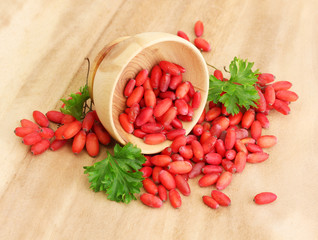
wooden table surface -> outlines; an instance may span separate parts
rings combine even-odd
[[[318,186],[317,182],[318,162],[318,123],[317,99],[318,83],[318,2],[314,0],[294,1],[272,0],[255,1],[249,0],[151,1],[69,0],[43,1],[29,0],[1,1],[0,8],[0,63],[1,69],[0,91],[1,95],[0,110],[0,143],[1,161],[0,188],[0,239],[198,239],[318,239]],[[277,80],[287,80],[293,83],[292,90],[299,94],[299,100],[291,105],[291,113],[287,116],[274,112],[269,115],[271,125],[265,134],[275,134],[279,141],[276,146],[268,150],[270,157],[267,161],[256,165],[248,164],[243,173],[235,175],[231,185],[223,191],[233,199],[230,207],[213,210],[202,204],[201,196],[210,194],[212,188],[199,188],[197,184],[198,178],[190,181],[192,192],[190,197],[183,197],[183,206],[175,211],[168,202],[160,209],[152,209],[145,206],[138,200],[127,205],[107,200],[105,194],[90,191],[87,176],[83,174],[83,167],[106,157],[105,146],[95,160],[83,152],[76,157],[68,146],[56,152],[49,151],[39,156],[32,156],[28,148],[12,132],[22,118],[32,119],[32,111],[37,109],[43,112],[59,108],[61,104],[59,100],[85,84],[87,67],[84,57],[94,57],[102,47],[117,37],[151,31],[174,33],[182,29],[194,40],[193,24],[199,19],[205,23],[204,37],[212,43],[212,52],[203,54],[206,61],[220,68],[229,64],[235,55],[254,62],[256,68],[276,75]],[[277,201],[271,205],[259,206],[252,201],[255,194],[263,191],[272,191],[278,195]]]

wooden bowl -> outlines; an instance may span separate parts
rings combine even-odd
[[[94,102],[97,113],[102,123],[115,140],[122,144],[130,142],[139,147],[144,154],[151,154],[159,152],[172,143],[168,140],[160,144],[154,145],[145,144],[143,140],[125,132],[119,122],[119,115],[124,111],[126,99],[123,94],[124,87],[130,78],[134,78],[141,69],[147,69],[150,71],[153,66],[162,60],[170,61],[178,64],[184,67],[186,71],[183,75],[183,81],[190,81],[196,90],[200,90],[202,97],[201,107],[194,111],[193,121],[189,122],[183,122],[183,126],[188,134],[197,122],[205,106],[208,92],[209,75],[206,63],[199,50],[191,43],[177,36],[171,34],[158,32],[149,32],[135,35],[131,37],[122,37],[112,42],[103,49],[98,55],[93,62],[88,83],[90,95]]]

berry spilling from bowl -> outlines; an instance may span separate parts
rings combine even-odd
[[[126,84],[123,95],[127,98],[125,111],[119,115],[119,121],[123,129],[128,133],[134,134],[135,136],[143,139],[145,144],[153,145],[161,143],[167,139],[172,140],[179,136],[185,135],[186,131],[183,127],[182,121],[191,122],[195,110],[201,105],[201,93],[195,90],[190,81],[183,81],[182,74],[186,71],[183,67],[174,63],[166,61],[161,61],[150,70],[143,69],[136,75],[135,79],[130,79]]]

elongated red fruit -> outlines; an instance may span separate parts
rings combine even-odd
[[[263,151],[261,147],[257,145],[252,143],[248,143],[246,146],[247,150],[252,153],[258,152],[262,152]]]
[[[277,99],[276,99],[273,105],[273,108],[277,111],[285,115],[288,115],[290,113],[290,109],[287,103],[281,100]]]
[[[162,185],[160,184],[158,187],[158,195],[160,199],[164,202],[167,201],[167,192],[166,188]]]
[[[274,83],[273,82],[272,87],[273,87],[275,91],[283,90],[287,90],[291,88],[292,87],[292,83],[288,81],[278,81]]]
[[[34,129],[35,128],[25,127],[17,127],[14,131],[15,135],[19,137],[23,137],[31,133],[39,131]]]
[[[146,205],[150,207],[156,208],[160,208],[162,205],[162,200],[158,197],[149,193],[143,193],[140,197],[141,202]]]
[[[162,133],[149,133],[151,134],[146,134],[144,138],[144,142],[147,144],[151,145],[155,145],[163,142],[166,140],[166,136]]]
[[[184,145],[186,146],[181,146],[179,149],[179,151],[180,155],[186,159],[190,159],[193,158],[193,151],[191,146],[189,145]]]
[[[146,89],[144,95],[145,105],[148,107],[154,108],[156,104],[156,98],[155,94],[152,89]]]
[[[236,141],[236,130],[233,128],[229,128],[226,134],[224,142],[225,148],[227,150],[231,149],[233,148]]]
[[[190,88],[190,84],[188,82],[184,82],[180,84],[179,84],[177,88],[176,89],[176,97],[177,99],[181,99],[185,97],[188,93]]]
[[[173,189],[172,188],[169,192],[169,199],[172,206],[172,207],[177,208],[181,207],[182,203],[181,197],[177,190]]]
[[[151,85],[150,79],[151,78],[147,77],[145,82],[144,82],[142,86],[144,87],[144,90],[151,89],[149,90],[153,90],[153,89]]]
[[[199,182],[198,182],[200,187],[207,187],[212,185],[216,183],[217,182],[220,175],[217,173],[209,173],[211,174],[207,174],[200,178]]]
[[[61,119],[61,124],[67,124],[75,121],[77,119],[75,117],[71,115],[65,114],[62,120]]]
[[[176,107],[172,107],[168,109],[164,114],[161,119],[161,122],[166,129],[167,127],[167,126],[171,124],[171,122],[175,119],[177,115],[177,111]]]
[[[258,194],[253,198],[255,199],[253,199],[255,203],[260,205],[267,204],[274,202],[277,198],[277,195],[271,192],[263,192]]]
[[[221,127],[221,131],[224,131],[229,127],[230,123],[229,119],[227,117],[223,116],[221,116],[217,117],[217,118],[213,120],[212,124],[214,125],[215,124],[219,124]]]
[[[148,76],[148,70],[146,69],[142,69],[137,75],[135,79],[136,81],[136,87],[143,85],[143,84],[146,80]]]
[[[272,105],[274,102],[276,97],[275,94],[275,90],[273,86],[272,85],[268,85],[265,89],[264,96],[266,100],[267,104]]]
[[[244,128],[249,129],[253,122],[255,118],[255,111],[252,109],[248,109],[250,110],[247,110],[244,114],[242,118],[241,125]]]
[[[220,70],[216,69],[214,72],[214,74],[213,74],[217,79],[222,81],[223,79],[223,74]]]
[[[130,96],[134,89],[136,84],[136,80],[134,79],[130,79],[127,83],[124,89],[124,95],[127,99]]]
[[[150,117],[151,118],[153,114],[153,109],[150,107],[147,107],[143,108],[140,112],[140,113],[137,117],[135,121],[135,123],[137,126],[141,126],[149,121]]]
[[[182,81],[182,76],[181,74],[176,76],[171,76],[171,78],[170,82],[169,87],[171,90],[175,90],[179,85]]]
[[[222,157],[219,153],[209,152],[211,153],[207,153],[204,157],[205,162],[209,163],[207,164],[217,165],[221,164],[222,158]]]
[[[231,115],[228,117],[230,122],[230,125],[238,125],[240,122],[243,116],[243,113],[241,112],[238,113],[234,115]]]
[[[223,157],[225,156],[226,148],[225,150],[224,141],[221,139],[217,139],[215,145],[216,152],[222,156]]]
[[[68,125],[68,126],[64,131],[62,137],[65,139],[69,139],[73,137],[80,131],[82,127],[82,123],[81,122],[76,120],[76,121],[73,122]]]
[[[242,152],[238,152],[236,155],[234,162],[236,170],[236,172],[241,173],[244,169],[246,164],[246,160],[247,156],[246,153]]]
[[[176,137],[181,136],[186,134],[186,130],[182,128],[178,129],[174,129],[170,131],[166,134],[167,139],[173,141]]]
[[[89,133],[86,138],[86,149],[89,155],[93,157],[97,156],[99,152],[99,144],[98,139],[95,133]]]
[[[223,206],[229,206],[231,203],[231,201],[229,197],[224,193],[220,191],[216,190],[212,190],[211,195],[214,200],[220,205]]]
[[[196,38],[194,41],[194,45],[199,49],[203,51],[207,52],[211,51],[211,47],[209,43],[209,41],[208,43],[205,39],[201,38]]]
[[[20,122],[22,127],[32,128],[36,130],[39,130],[40,129],[38,125],[35,123],[27,119],[22,119]]]
[[[215,107],[211,108],[206,114],[205,119],[207,121],[211,121],[215,119],[219,116],[220,116],[221,112],[221,108],[219,107]]]
[[[197,37],[201,37],[203,33],[204,29],[204,25],[203,25],[202,21],[198,20],[195,24],[194,28],[195,34]]]
[[[168,171],[164,170],[161,170],[159,173],[159,180],[162,185],[168,190],[170,190],[176,188],[176,183],[174,178],[172,174],[171,175]]]
[[[23,137],[22,142],[23,143],[26,145],[33,145],[41,141],[42,139],[39,133],[37,132],[33,132]]]
[[[192,169],[192,164],[186,161],[173,161],[167,165],[167,169],[170,173],[175,174],[184,174],[189,173]]]
[[[191,148],[192,146],[193,153],[196,158],[200,160],[203,160],[204,155],[204,151],[202,146],[200,142],[196,140],[193,140],[191,143]]]
[[[168,73],[164,73],[161,78],[160,81],[159,86],[159,90],[162,92],[166,92],[168,89],[171,79],[171,75]]]
[[[217,165],[206,165],[202,167],[202,170],[201,170],[203,174],[217,173],[221,173],[223,170],[221,166]]]
[[[257,90],[259,97],[257,105],[257,110],[260,112],[264,112],[266,109],[266,104],[267,106],[266,100],[263,94],[259,88],[255,89]]]
[[[179,190],[184,196],[189,196],[191,192],[188,182],[180,175],[176,174],[178,175],[175,176],[176,186]]]
[[[204,204],[213,209],[215,209],[219,208],[219,205],[212,197],[208,196],[203,196],[202,199],[204,203]]]
[[[94,122],[93,129],[100,143],[104,145],[108,145],[110,143],[111,139],[110,135],[100,122]]]
[[[158,188],[156,184],[150,179],[148,178],[146,178],[142,181],[144,189],[149,193],[154,195],[158,194]]]
[[[49,111],[46,113],[46,117],[47,117],[49,121],[56,123],[61,123],[62,119],[63,119],[64,115],[63,113],[58,111],[52,110],[53,111]]]
[[[40,125],[42,127],[48,127],[49,125],[49,121],[47,117],[42,113],[39,111],[33,111],[33,117],[36,123]]]
[[[165,98],[169,98],[174,101],[176,98],[175,93],[172,91],[167,91],[165,92],[160,92],[159,94],[159,98],[163,99]]]
[[[201,135],[200,140],[201,145],[203,145],[203,143],[204,143],[213,135],[207,130],[205,131],[204,131],[199,135]],[[203,131],[203,126],[202,129]]]
[[[205,166],[205,163],[203,162],[199,162],[195,164],[192,168],[191,172],[189,172],[188,177],[191,178],[189,179],[194,178],[200,175],[201,172],[203,167]]]
[[[181,99],[177,99],[176,101],[175,99],[174,105],[176,106],[178,114],[183,115],[187,115],[188,113],[188,109],[189,111],[188,105],[185,100]]]
[[[153,114],[156,118],[161,117],[164,113],[168,111],[168,110],[172,105],[172,100],[170,98],[166,98],[157,103],[154,109],[153,110]]]
[[[222,190],[226,188],[231,182],[232,178],[232,173],[228,171],[226,171],[222,173],[218,179],[216,183],[216,187],[218,190]]]
[[[160,133],[163,129],[163,125],[160,123],[156,123],[157,122],[153,123],[147,123],[141,126],[141,130],[146,133]]]
[[[130,107],[135,103],[139,103],[142,98],[144,94],[144,88],[141,86],[137,87],[136,87],[128,98],[127,97],[126,104],[129,108]]]
[[[154,166],[153,169],[152,173],[152,177],[153,181],[157,184],[159,184],[160,180],[159,179],[159,174],[162,169],[163,171],[163,168],[158,166]]]
[[[214,149],[215,144],[217,140],[218,139],[214,136],[209,136],[211,137],[208,137],[204,143],[202,143],[203,150],[204,154],[206,154],[210,152]]]
[[[50,128],[41,128],[40,132],[40,136],[43,138],[49,139],[53,137],[54,137],[54,131]]]
[[[73,153],[77,154],[81,152],[85,146],[86,140],[86,132],[83,130],[79,131],[75,136],[72,144],[72,149]]]
[[[60,140],[56,139],[51,143],[50,148],[50,150],[55,151],[59,149],[65,145],[67,141],[68,140]]]
[[[259,163],[264,161],[268,159],[269,155],[268,153],[262,152],[258,152],[256,153],[252,153],[247,155],[247,157],[246,161],[250,163]]]
[[[258,78],[258,83],[262,86],[263,86],[274,81],[275,80],[275,76],[273,74],[267,73],[263,73],[259,75]]]
[[[251,128],[251,137],[255,139],[256,140],[258,140],[262,133],[262,127],[261,123],[257,120],[256,120],[252,123]]]
[[[273,146],[277,143],[277,137],[273,135],[264,135],[260,137],[259,137],[257,141],[257,145],[261,147],[262,148],[269,148]]]
[[[188,36],[187,35],[187,34],[182,31],[178,31],[177,34],[178,36],[188,41],[190,41]]]
[[[170,62],[166,61],[160,61],[159,64],[160,67],[163,71],[172,75],[180,75],[180,71],[178,67],[174,64]]]
[[[50,146],[50,141],[47,139],[42,139],[42,140],[31,146],[31,152],[33,155],[37,155],[42,153],[46,151]]]
[[[264,128],[269,128],[269,121],[265,114],[263,113],[257,113],[256,116],[256,120],[257,120],[262,124],[260,125]]]
[[[143,167],[138,171],[142,172],[143,175],[142,176],[143,178],[147,178],[151,177],[153,169],[152,168],[148,166],[145,166]]]
[[[172,163],[172,160],[170,156],[164,155],[156,155],[152,157],[151,156],[150,160],[153,165],[163,167],[167,166],[171,161]]]
[[[94,120],[94,114],[91,110],[91,112],[88,112],[84,118],[82,124],[82,129],[86,132],[88,132],[93,126],[95,118]]]
[[[160,67],[158,66],[160,65],[156,65],[152,68],[150,78],[151,87],[152,85],[153,89],[158,89],[159,87],[160,80],[162,76],[162,71]]]
[[[298,99],[298,95],[295,92],[287,90],[280,90],[276,92],[276,98],[281,100],[289,102],[293,102],[297,100]]]
[[[192,108],[195,109],[199,108],[199,107],[201,103],[201,93],[198,91],[196,91],[193,96],[192,101]]]

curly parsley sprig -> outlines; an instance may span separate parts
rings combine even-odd
[[[258,80],[257,77],[259,70],[253,71],[252,70],[254,63],[245,61],[236,57],[235,57],[229,66],[229,70],[231,75],[230,79],[227,81],[221,81],[214,76],[210,74],[209,92],[208,97],[208,101],[212,101],[215,103],[222,102],[226,108],[227,112],[233,115],[238,113],[241,107],[248,109],[251,107],[255,107],[259,97],[258,93],[254,86]]]
[[[128,203],[136,198],[133,194],[139,193],[142,186],[142,172],[139,171],[146,159],[141,153],[141,150],[129,143],[122,147],[120,145],[116,144],[114,148],[114,155],[111,155],[108,151],[107,156],[104,160],[97,162],[92,166],[84,166],[85,172],[83,173],[88,174],[88,179],[91,184],[90,188],[96,192],[105,191],[108,196],[107,198],[114,201]]]

